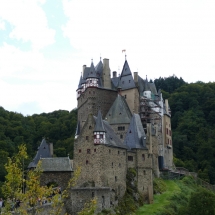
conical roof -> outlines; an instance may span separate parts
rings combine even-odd
[[[147,78],[146,76],[145,85],[144,91],[151,91],[149,83]]]
[[[130,123],[127,133],[125,138],[124,143],[126,145],[131,149],[135,148],[140,149],[147,149],[146,144],[146,137],[141,121],[140,116],[137,114],[133,114],[133,116]]]
[[[118,95],[110,109],[107,114],[105,118],[108,122],[110,124],[129,124],[131,119],[132,115],[129,108],[127,103],[124,97],[118,94]]]
[[[78,89],[81,89],[82,87],[83,79],[81,74],[79,82]]]
[[[91,65],[87,79],[88,78],[97,78],[96,71],[93,63],[92,61]]]
[[[99,109],[96,121],[96,126],[95,124],[94,132],[106,132],[106,130],[105,130],[102,118],[101,112]]]
[[[38,162],[40,159],[41,158],[48,158],[52,157],[50,151],[49,144],[47,144],[46,140],[44,139],[46,138],[44,138],[41,143],[39,147],[38,148],[37,154],[36,155],[33,160],[28,166],[28,168],[34,168],[36,167]]]
[[[129,88],[134,88],[136,87],[134,82],[132,74],[129,66],[127,61],[126,59],[122,70],[122,72],[120,78],[120,82],[122,89],[122,90],[131,89]]]

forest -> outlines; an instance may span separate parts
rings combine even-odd
[[[174,153],[174,161],[176,166],[184,167],[192,171],[198,172],[198,176],[208,182],[215,184],[215,96],[215,83],[207,83],[199,82],[187,84],[184,80],[173,75],[166,78],[161,77],[154,80],[157,89],[161,89],[164,100],[168,98],[172,114],[173,145]],[[25,163],[26,167],[34,156],[43,137],[45,137],[48,141],[54,143],[54,156],[68,156],[73,157],[73,144],[77,121],[77,110],[75,109],[70,111],[60,110],[48,113],[35,114],[31,116],[24,116],[19,113],[7,111],[2,107],[0,107],[0,157],[1,161],[0,166],[0,185],[4,180],[5,172],[4,165],[9,157],[17,153],[19,144],[26,143],[29,160]]]

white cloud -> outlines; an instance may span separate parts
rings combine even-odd
[[[147,73],[150,78],[157,78],[160,76],[168,76],[174,74],[181,76],[187,81],[196,81],[200,79],[206,82],[210,80],[209,75],[214,71],[215,45],[215,12],[215,1],[196,1],[186,0],[176,1],[168,0],[160,1],[150,0],[146,1],[136,0],[119,1],[111,0],[93,0],[89,1],[85,0],[64,0],[64,10],[69,19],[68,23],[63,27],[64,35],[70,39],[70,44],[83,53],[84,60],[88,54],[88,59],[97,56],[101,53],[110,59],[110,63],[114,66],[110,69],[116,70],[119,65],[122,69],[123,57],[119,57],[122,49],[126,49],[130,66],[133,72],[138,70],[144,77]],[[192,75],[196,73],[206,75]]]
[[[42,0],[15,0],[17,1],[11,0],[2,0],[1,3],[0,12],[0,16],[4,20],[8,21],[13,27],[13,29],[10,34],[10,38],[15,39],[21,40],[25,42],[30,41],[32,44],[32,48],[37,50],[42,48],[55,42],[54,38],[55,34],[54,30],[49,28],[48,25],[46,15],[40,6],[46,1]]]
[[[5,30],[5,22],[4,21],[0,19],[0,30]]]

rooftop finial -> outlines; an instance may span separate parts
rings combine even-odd
[[[100,62],[101,60],[101,52],[100,54]]]
[[[125,49],[121,51],[123,52],[121,53],[125,52],[125,61],[127,56],[126,54],[126,50]]]
[[[93,63],[93,57],[91,60],[91,63]]]

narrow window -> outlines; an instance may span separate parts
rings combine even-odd
[[[120,151],[118,151],[118,156],[120,153]]]
[[[94,192],[92,192],[92,198],[96,197],[95,196]]]
[[[90,154],[90,149],[87,149],[87,154]]]
[[[125,94],[124,96],[125,100],[127,97]]]
[[[119,167],[121,167],[121,163],[119,163]]]
[[[166,128],[166,133],[168,136],[168,128]]]
[[[109,153],[111,153],[111,150],[109,148]]]
[[[129,79],[129,84],[131,82]]]
[[[123,135],[120,135],[120,139],[123,139]]]
[[[96,152],[96,149],[94,149],[94,152]]]
[[[142,161],[145,161],[145,156],[146,155],[142,154]]]
[[[86,165],[90,164],[89,163],[88,159],[87,161],[86,159]]]
[[[112,169],[113,167],[113,161],[112,163]]]
[[[132,133],[130,129],[129,133]]]
[[[144,169],[144,175],[146,175],[146,171]]]
[[[79,149],[79,153],[81,153],[81,149]]]
[[[90,137],[86,136],[86,140],[89,140],[89,138]]]
[[[89,126],[89,129],[93,128],[91,127],[93,126]]]
[[[89,94],[91,94],[91,91],[89,91]]]
[[[117,182],[117,176],[115,176],[115,182]]]

